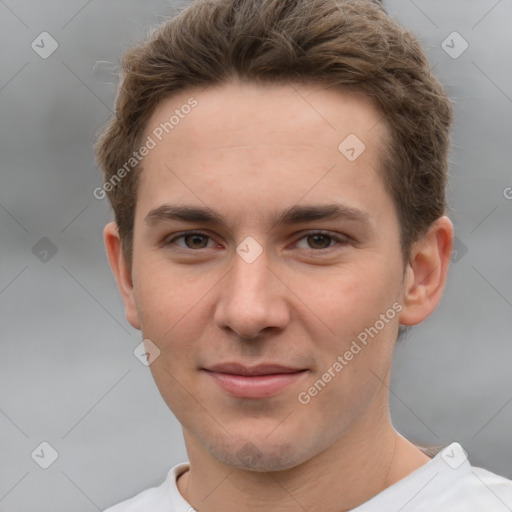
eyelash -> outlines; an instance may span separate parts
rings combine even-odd
[[[349,239],[347,236],[339,235],[335,235],[329,232],[321,231],[309,231],[304,234],[294,242],[295,244],[301,240],[315,235],[319,235],[327,237],[331,239],[331,242],[336,242],[336,243],[325,248],[316,249],[310,248],[304,250],[316,253],[323,252],[328,252],[338,245],[343,246],[349,244]],[[187,231],[164,241],[163,245],[166,246],[173,244],[179,239],[183,239],[188,236],[199,235],[197,236],[205,237],[213,241],[213,238],[209,235],[200,231]],[[177,246],[181,249],[197,252],[209,248],[207,247],[198,249],[194,249],[186,247],[181,247]]]

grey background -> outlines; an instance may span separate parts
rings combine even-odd
[[[102,183],[99,171],[94,168],[92,142],[109,115],[115,92],[115,67],[123,50],[144,37],[174,9],[166,1],[70,1],[0,0],[0,143],[1,165],[0,210],[0,250],[0,429],[1,435],[0,512],[97,511],[162,481],[171,465],[187,459],[179,424],[162,401],[148,370],[132,355],[141,335],[129,326],[103,248],[102,227],[111,217],[106,200],[95,200],[91,191]],[[511,0],[393,0],[386,3],[390,12],[419,35],[433,67],[454,102],[456,122],[451,156],[449,198],[459,246],[441,305],[431,318],[409,332],[397,349],[391,392],[392,418],[399,431],[413,440],[439,445],[459,440],[467,450],[473,463],[512,478],[512,350],[511,337],[512,279],[511,198],[512,68]],[[60,454],[50,468],[43,470],[30,455],[45,440]],[[45,60],[30,47],[42,31],[48,31],[60,46]],[[467,50],[455,60],[440,45],[455,30],[470,44]],[[447,43],[460,49],[460,39]]]

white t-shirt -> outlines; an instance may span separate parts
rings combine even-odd
[[[465,452],[459,444],[454,442],[439,453],[431,460],[409,475],[351,511],[354,512],[506,512],[512,510],[512,481],[483,469],[471,466]],[[129,499],[109,508],[104,512],[194,512],[195,510],[179,493],[176,482],[178,477],[190,467],[186,462],[175,466],[170,470],[165,481],[158,487],[148,489]]]

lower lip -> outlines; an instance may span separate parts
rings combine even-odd
[[[253,376],[247,376],[237,375],[207,371],[207,372],[223,390],[235,397],[240,398],[263,398],[273,396],[303,377],[306,371],[298,371],[300,372],[276,374]]]

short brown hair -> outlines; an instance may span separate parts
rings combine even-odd
[[[178,92],[191,87],[217,85],[233,79],[261,83],[316,82],[343,90],[355,90],[372,98],[392,136],[390,148],[382,152],[381,173],[386,188],[393,200],[399,220],[402,250],[407,262],[411,244],[422,236],[433,222],[444,214],[446,206],[445,193],[452,107],[440,84],[431,73],[426,57],[416,37],[393,20],[379,3],[368,0],[196,0],[178,15],[162,24],[146,42],[127,51],[122,58],[122,73],[114,115],[96,143],[97,163],[104,173],[105,183],[111,181],[140,145],[147,122],[160,102]],[[132,172],[123,173],[123,179],[106,189],[118,226],[125,256],[131,263],[139,163]]]

